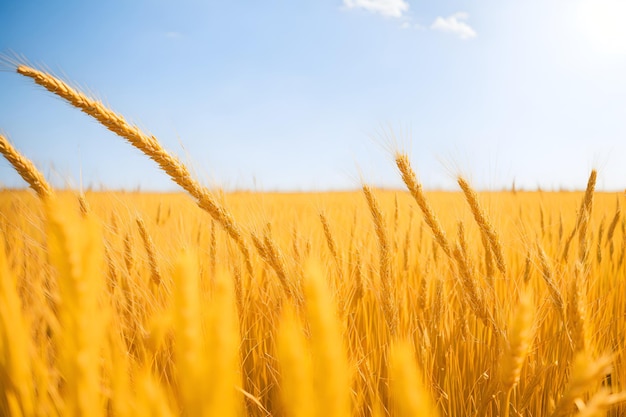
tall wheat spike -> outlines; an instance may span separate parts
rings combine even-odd
[[[565,303],[561,292],[558,287],[553,275],[553,270],[543,249],[538,242],[537,245],[537,251],[542,272],[542,276],[547,285],[552,301],[562,318],[565,318]]]
[[[337,245],[330,228],[326,215],[322,211],[320,214],[320,219],[329,250],[335,262],[338,274],[341,279],[342,276],[342,265],[341,258],[337,249]]]
[[[390,247],[386,229],[386,225],[378,202],[369,186],[363,185],[363,191],[374,222],[375,230],[378,239],[378,243],[380,254],[380,271],[379,271],[382,289],[383,308],[387,324],[391,334],[395,334],[398,324],[399,314],[392,283]]]
[[[497,267],[504,276],[506,273],[506,267],[504,259],[503,250],[498,236],[492,224],[488,221],[487,217],[479,203],[477,194],[470,186],[468,182],[463,177],[458,177],[457,182],[465,195],[474,217],[481,230],[485,233],[495,256]]]
[[[154,136],[149,136],[144,133],[136,126],[131,125],[120,115],[107,108],[100,102],[90,98],[53,76],[25,65],[20,65],[16,68],[18,73],[32,79],[38,84],[53,93],[61,97],[85,113],[93,117],[109,130],[124,138],[158,164],[160,168],[168,174],[172,180],[196,199],[199,206],[210,214],[224,229],[239,247],[244,257],[248,271],[252,275],[252,268],[249,250],[241,228],[229,212],[220,204],[212,193],[194,179],[185,165],[177,158],[165,150]]]
[[[618,198],[616,205],[616,210],[612,220],[607,231],[605,243],[605,247],[607,244],[609,247],[609,257],[612,259],[614,251],[614,244],[613,239],[614,233],[621,217],[621,207]]]
[[[593,203],[593,198],[597,176],[596,170],[592,170],[589,178],[577,221],[576,228],[579,233],[579,259],[581,263],[585,263],[588,255],[588,244],[587,231],[589,222],[591,215]]]
[[[435,239],[446,255],[452,258],[452,252],[444,231],[437,218],[434,212],[428,203],[425,197],[422,186],[418,181],[415,173],[411,166],[407,154],[397,153],[395,157],[397,166],[400,171],[403,180],[412,196],[414,198],[423,214],[425,221],[433,233]]]
[[[45,178],[38,170],[33,163],[18,152],[4,135],[0,134],[0,152],[15,169],[18,173],[29,185],[37,194],[41,198],[45,198],[50,197],[53,193],[53,189],[47,182]]]
[[[585,350],[589,350],[589,333],[588,326],[589,326],[586,301],[586,295],[584,289],[584,282],[586,281],[587,275],[580,264],[577,264],[574,274],[570,279],[568,291],[567,310],[567,329],[570,335],[572,342],[574,351],[577,352]]]

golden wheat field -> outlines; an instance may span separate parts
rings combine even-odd
[[[360,191],[325,193],[225,193],[205,187],[193,178],[180,160],[118,114],[48,74],[21,64],[16,70],[89,115],[150,157],[186,192],[177,194],[55,191],[27,158],[28,149],[16,150],[6,137],[0,135],[0,150],[33,190],[0,192],[0,414],[10,416],[480,416],[617,416],[626,414],[626,219],[621,210],[623,193],[595,193],[596,174],[593,170],[580,192],[476,192],[464,178],[458,177],[459,192],[424,192],[406,154],[396,151],[395,162],[405,190],[377,190],[364,185]]]

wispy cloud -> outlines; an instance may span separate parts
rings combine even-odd
[[[458,12],[446,18],[441,17],[437,17],[430,27],[434,30],[451,33],[457,36],[461,39],[465,40],[473,38],[477,36],[476,32],[470,25],[465,22],[470,16],[464,12]]]
[[[408,12],[409,8],[408,2],[404,0],[344,0],[343,3],[346,8],[351,9],[363,9],[373,13],[377,13],[387,17],[401,18]]]

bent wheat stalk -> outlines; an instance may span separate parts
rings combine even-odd
[[[502,246],[493,225],[489,221],[480,204],[476,192],[472,189],[467,181],[463,177],[458,177],[457,182],[464,193],[476,222],[480,226],[481,232],[485,234],[495,257],[496,263],[498,268],[503,275],[506,275],[506,269]]]
[[[452,258],[452,251],[444,231],[437,218],[434,212],[426,200],[422,186],[417,180],[416,175],[411,166],[407,155],[400,153],[396,154],[396,164],[401,174],[403,180],[408,189],[418,205],[423,214],[425,221],[431,230],[437,243],[448,256]]]
[[[158,164],[160,168],[168,174],[172,180],[195,198],[199,206],[210,214],[225,230],[238,246],[244,257],[248,271],[252,274],[252,268],[248,246],[241,228],[226,209],[221,206],[213,194],[205,187],[201,185],[194,179],[185,165],[177,158],[165,150],[154,136],[149,136],[144,133],[136,126],[130,124],[120,115],[107,108],[99,101],[92,99],[51,75],[25,65],[19,65],[16,70],[20,74],[30,78],[49,91],[61,97],[80,110],[94,118],[112,132],[124,138]]]
[[[29,185],[37,194],[41,199],[49,197],[53,194],[53,189],[47,182],[44,177],[30,160],[25,157],[18,152],[4,135],[0,134],[0,152],[15,169],[18,173]]]

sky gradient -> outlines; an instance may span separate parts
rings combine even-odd
[[[357,189],[362,181],[378,186],[403,187],[390,150],[394,145],[407,152],[425,188],[456,189],[454,176],[462,173],[479,189],[523,188],[584,189],[591,168],[599,169],[598,189],[623,191],[626,187],[626,17],[626,2],[620,0],[486,1],[325,0],[279,1],[131,1],[89,2],[72,0],[59,2],[0,0],[0,54],[24,56],[31,65],[46,68],[96,97],[160,140],[164,147],[181,157],[204,184],[232,189],[275,190]],[[92,119],[16,73],[5,63],[0,69],[0,130],[57,186],[169,191],[178,189],[151,161]],[[0,161],[0,186],[25,186],[7,162]]]

